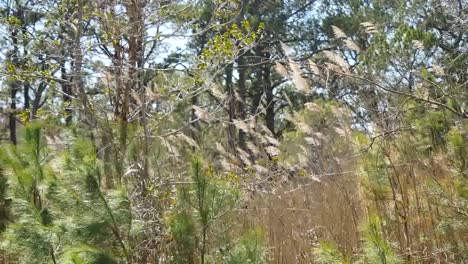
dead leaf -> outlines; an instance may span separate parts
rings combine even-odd
[[[192,108],[194,109],[195,113],[196,116],[200,119],[206,122],[210,122],[211,120],[210,113],[207,111],[195,105],[193,105]]]

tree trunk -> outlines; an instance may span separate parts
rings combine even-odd
[[[250,111],[251,115],[254,116],[255,120],[257,120],[257,115],[259,111],[259,107],[260,105],[263,92],[263,83],[262,79],[263,67],[258,67],[254,69],[255,71],[255,75],[252,87],[253,91],[252,99],[252,103]],[[261,62],[261,58],[260,60],[256,62],[258,64],[262,63]]]
[[[234,124],[234,120],[236,116],[236,100],[235,91],[233,85],[233,66],[234,65],[230,64],[226,67],[225,72],[225,78],[226,88],[229,96],[228,109],[229,122],[228,127],[228,141],[231,151],[235,151],[236,147],[236,128]]]
[[[270,81],[271,74],[271,70],[269,62],[268,64],[264,64],[263,69],[263,81],[264,89],[266,97],[266,125],[273,135],[275,135],[275,103],[273,91],[273,87],[271,85],[271,79]]]
[[[142,169],[140,173],[140,182],[141,194],[145,195],[146,191],[145,182],[149,176],[149,133],[147,125],[146,112],[146,92],[143,86],[143,78],[144,50],[144,10],[146,1],[142,0],[135,0],[131,1],[127,1],[126,6],[129,20],[128,39],[129,65],[129,78],[125,92],[124,106],[127,116],[130,109],[140,109],[140,123],[144,131],[144,138],[142,144],[143,148],[142,149]],[[122,145],[125,149],[126,140],[123,136],[128,132],[122,131],[123,132],[121,140]],[[131,98],[132,93],[135,96],[140,96],[139,101]],[[122,120],[126,125],[128,122],[125,116],[122,116]]]
[[[9,115],[9,124],[10,140],[15,146],[17,143],[17,134],[16,129],[17,131],[16,122],[17,124],[16,117],[16,95],[18,90],[17,86],[17,82],[15,80],[15,85],[14,83],[11,87],[10,96],[11,102],[10,106],[11,112]]]
[[[71,124],[73,117],[72,104],[71,106],[72,100],[72,88],[70,83],[69,82],[68,74],[67,74],[65,66],[66,58],[66,52],[63,48],[62,53],[62,58],[60,62],[60,72],[62,81],[61,86],[62,91],[63,95],[62,97],[64,106],[65,108],[65,120],[67,127]],[[59,37],[59,38],[63,43],[63,37]]]
[[[83,65],[83,56],[81,44],[81,38],[83,34],[83,0],[77,0],[77,20],[76,27],[77,29],[74,38],[73,56],[74,56],[73,74],[72,83],[74,87],[80,98],[82,104],[83,104],[86,117],[89,121],[93,120],[91,106],[88,99],[85,91],[82,71]]]
[[[11,99],[10,107],[9,124],[10,140],[15,146],[17,143],[17,128],[16,123],[17,125],[16,114],[17,116],[16,109],[16,96],[19,89],[19,81],[15,79],[12,82],[10,86],[10,101]],[[15,68],[19,66],[19,56],[18,37],[18,33],[16,30],[12,30],[12,35],[13,51],[10,59]]]
[[[238,84],[238,89],[239,101],[237,104],[237,119],[242,120],[246,120],[245,106],[246,84],[246,67],[245,63],[244,55],[241,55],[237,61],[239,77]],[[239,130],[239,145],[244,148],[245,142],[245,132],[241,130]]]

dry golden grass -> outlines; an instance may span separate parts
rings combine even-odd
[[[312,263],[312,250],[319,240],[330,240],[339,241],[339,245],[345,252],[352,253],[356,251],[359,244],[359,227],[363,214],[363,209],[359,199],[358,182],[355,175],[346,173],[325,178],[320,182],[312,182],[304,180],[292,180],[296,183],[287,184],[276,190],[275,194],[259,193],[254,194],[248,208],[244,212],[241,217],[245,229],[260,227],[264,229],[266,238],[266,243],[269,248],[270,258],[270,263]]]
[[[457,214],[455,209],[447,208],[443,197],[453,191],[453,184],[450,172],[441,164],[426,168],[417,164],[402,164],[388,170],[389,181],[393,182],[394,196],[391,190],[382,197],[378,197],[362,184],[362,175],[350,173],[338,173],[321,178],[321,182],[294,179],[289,183],[275,190],[275,193],[264,193],[260,192],[253,194],[247,209],[243,210],[240,218],[244,229],[263,228],[270,258],[269,263],[279,264],[292,263],[314,263],[313,249],[319,241],[334,241],[345,254],[351,256],[359,254],[363,244],[363,226],[370,215],[376,215],[385,220],[383,228],[384,236],[405,263],[463,263],[468,241],[468,230],[465,222],[456,226],[448,221]],[[434,181],[446,190],[446,194],[434,192]]]

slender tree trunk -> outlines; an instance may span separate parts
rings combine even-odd
[[[23,89],[24,95],[23,93],[24,99],[24,109],[30,109],[30,99],[29,92],[31,87],[29,82],[25,82],[23,88],[24,86],[24,91]]]
[[[12,82],[10,86],[10,101],[11,99],[10,105],[9,126],[10,137],[10,141],[15,145],[17,144],[17,125],[16,114],[17,116],[16,109],[17,109],[16,104],[16,97],[19,90],[19,81],[15,79]],[[18,38],[18,34],[17,30],[13,30],[12,35],[13,51],[10,59],[12,64],[16,67],[19,67],[19,55]]]
[[[274,98],[273,89],[271,85],[271,69],[270,64],[265,64],[263,70],[263,80],[264,88],[266,99],[266,125],[273,135],[275,135],[275,102]]]
[[[262,78],[263,67],[257,67],[255,70],[255,75],[252,87],[253,90],[252,101],[250,112],[252,116],[254,116],[255,120],[257,120],[257,115],[259,111],[259,107],[260,105],[263,92],[262,89],[263,85]],[[261,60],[256,63],[261,64]]]
[[[228,127],[228,141],[231,151],[234,151],[236,148],[236,128],[234,124],[234,120],[236,116],[236,99],[235,92],[233,84],[233,65],[231,64],[226,67],[225,72],[225,78],[226,88],[229,96],[228,109],[229,122]]]
[[[42,102],[42,97],[44,92],[47,87],[48,84],[45,82],[41,82],[38,86],[37,90],[35,94],[34,100],[32,102],[31,112],[30,115],[30,119],[33,120],[37,118],[37,113],[41,106]]]
[[[115,80],[116,86],[116,90],[114,102],[114,116],[117,121],[119,127],[118,130],[118,141],[119,143],[116,147],[116,149],[111,150],[113,155],[113,160],[115,171],[116,180],[120,181],[123,170],[124,163],[122,160],[122,158],[125,153],[126,146],[127,120],[127,115],[125,109],[124,111],[125,106],[124,102],[125,98],[124,91],[124,76],[123,64],[124,66],[123,57],[124,59],[123,49],[119,42],[120,41],[114,41],[113,48],[114,48],[113,67],[112,73]],[[112,186],[114,179],[108,179],[109,187]]]
[[[247,67],[245,57],[246,55],[244,50],[240,50],[242,54],[240,54],[237,60],[237,71],[239,75],[238,84],[238,92],[237,90],[238,96],[237,106],[236,113],[236,118],[239,120],[246,120],[245,103],[245,99],[247,90],[246,85],[247,71]],[[248,0],[243,0],[242,3],[241,10],[237,19],[238,28],[242,28],[241,24],[245,14],[246,10],[248,7]],[[240,147],[245,147],[245,131],[239,130],[238,138]]]
[[[11,101],[10,106],[11,113],[9,115],[9,124],[10,140],[15,146],[17,143],[17,128],[16,123],[17,125],[16,114],[16,95],[18,90],[17,86],[17,82],[15,80],[15,85],[14,83],[11,87],[10,96]]]
[[[238,86],[239,101],[237,105],[237,118],[240,120],[245,120],[246,118],[245,106],[246,86],[246,70],[247,68],[245,60],[244,55],[241,55],[238,60],[237,65],[238,63],[238,71],[239,75]],[[244,147],[245,143],[245,132],[241,130],[239,130],[239,143],[241,147]]]
[[[82,104],[83,104],[86,117],[90,122],[93,118],[91,106],[86,94],[82,72],[83,68],[83,56],[81,44],[81,38],[83,34],[83,0],[77,0],[77,17],[76,30],[74,38],[74,46],[73,50],[74,62],[72,83],[74,86],[80,98]]]
[[[144,134],[143,136],[142,163],[142,169],[140,175],[140,184],[142,196],[146,193],[145,181],[149,178],[149,131],[147,126],[146,109],[146,92],[144,88],[143,81],[144,47],[144,9],[146,4],[146,0],[133,0],[126,3],[126,7],[129,19],[128,39],[129,61],[129,78],[125,93],[125,111],[129,111],[131,108],[140,109],[140,124],[142,125]],[[133,94],[140,97],[139,100],[132,100],[130,95]],[[124,144],[127,138],[122,138],[122,144]]]
[[[30,88],[31,86],[29,81],[24,81],[23,84],[23,89],[24,109],[29,111],[30,107],[30,98],[29,94]],[[24,20],[24,16],[22,17],[21,18],[22,25],[21,30],[21,32],[23,36],[27,36],[28,32],[27,31],[27,26]],[[27,64],[28,53],[29,53],[27,48],[24,48],[24,58],[22,64],[25,65]],[[29,43],[25,40],[23,40],[23,47],[26,47]]]
[[[195,109],[192,108],[191,113],[190,119],[191,129],[190,133],[192,138],[197,142],[198,142],[198,137],[197,137],[200,126],[199,122],[197,121],[198,117],[197,117]],[[198,103],[198,96],[196,95],[194,95],[191,100],[192,105],[197,105]]]
[[[71,124],[73,117],[73,112],[71,103],[72,103],[72,88],[69,82],[68,74],[67,74],[65,66],[66,60],[65,50],[62,50],[62,59],[60,62],[60,72],[62,81],[61,86],[62,91],[63,95],[62,97],[64,106],[65,106],[65,116],[66,114],[65,121],[67,126]],[[63,43],[63,37],[60,37],[60,38]]]

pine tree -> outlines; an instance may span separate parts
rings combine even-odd
[[[100,185],[101,165],[96,158],[96,152],[90,141],[77,137],[63,153],[51,153],[44,141],[40,123],[31,123],[26,130],[25,143],[2,151],[1,155],[8,181],[7,197],[12,200],[10,208],[12,221],[5,231],[2,247],[19,258],[19,263],[130,263],[132,254],[129,242],[132,230],[132,220],[131,205],[124,188],[103,192]]]
[[[201,159],[195,155],[192,161],[191,178],[193,182],[189,186],[178,189],[179,198],[169,224],[171,233],[175,240],[176,253],[174,257],[175,263],[263,263],[265,259],[260,232],[252,232],[241,237],[237,237],[230,232],[236,227],[230,218],[241,201],[241,194],[232,182],[220,178],[212,168],[205,168]]]

